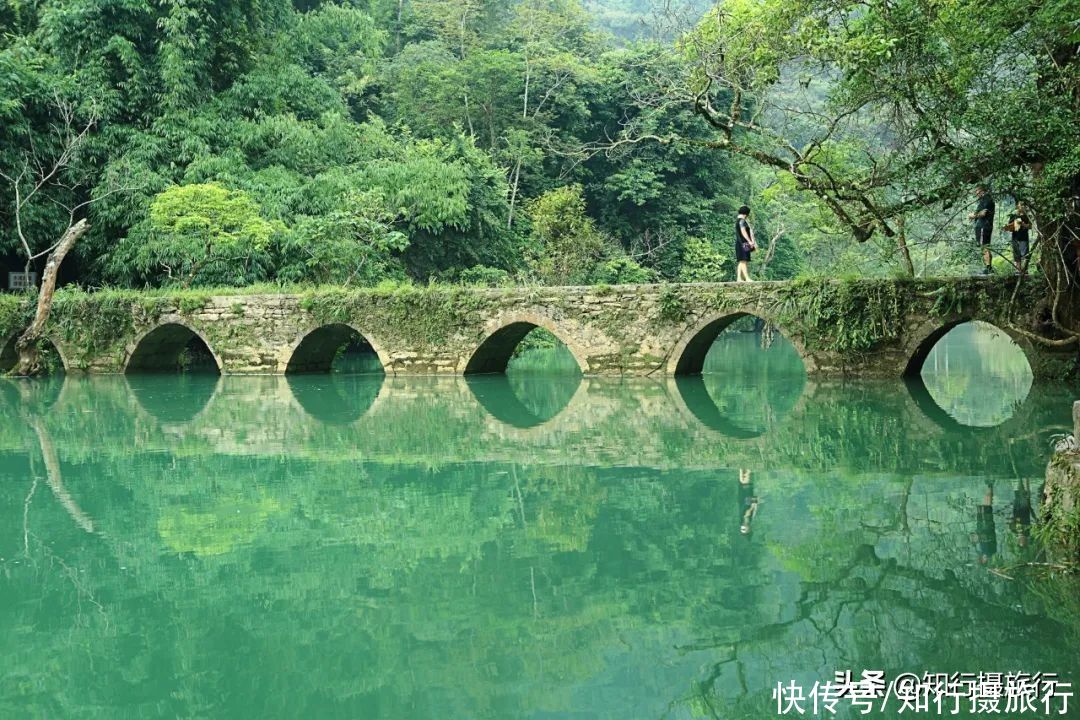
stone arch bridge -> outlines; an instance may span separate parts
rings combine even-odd
[[[891,377],[917,374],[935,342],[958,323],[979,319],[1001,328],[1023,349],[1037,378],[1061,376],[1076,371],[1077,349],[1056,349],[1031,341],[1029,333],[1043,333],[1043,294],[1033,280],[1018,287],[1016,279],[868,280],[571,287],[470,288],[433,286],[358,290],[325,289],[292,294],[143,293],[132,291],[57,294],[48,334],[67,372],[114,373],[176,369],[186,347],[203,344],[221,374],[279,374],[328,370],[338,349],[352,338],[366,340],[389,374],[466,374],[504,371],[518,343],[534,328],[544,328],[563,340],[585,375],[674,375],[699,373],[715,337],[737,319],[751,314],[770,323],[792,342],[811,376]],[[0,371],[14,363],[13,341],[28,308],[26,299],[11,297],[0,299]]]

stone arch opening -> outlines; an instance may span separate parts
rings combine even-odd
[[[504,325],[490,334],[471,355],[463,370],[465,375],[506,373],[518,349],[528,336],[554,338],[559,348],[565,348],[565,354],[573,358],[573,365],[567,360],[558,360],[555,371],[562,374],[581,374],[588,371],[587,363],[581,353],[571,344],[566,342],[550,323],[521,319]]]
[[[137,343],[129,358],[125,369],[125,373],[207,373],[220,374],[221,362],[202,336],[190,328],[179,323],[166,323],[147,332]]]
[[[942,427],[986,428],[999,426],[1011,418],[1028,397],[1033,383],[1032,367],[1023,348],[1005,331],[990,323],[976,320],[960,319],[945,324],[927,333],[912,351],[904,374],[912,397],[923,413]]]
[[[44,362],[51,374],[66,372],[66,364],[62,355],[56,345],[50,340],[46,338],[41,340],[41,351]],[[13,335],[6,340],[0,350],[0,374],[5,374],[11,371],[18,362],[18,354],[16,350],[16,345],[19,335]]]
[[[770,351],[770,355],[775,358],[776,371],[805,374],[803,354],[795,342],[786,336],[781,329],[770,323],[767,319],[750,312],[738,311],[719,316],[704,323],[689,332],[687,337],[676,348],[668,369],[673,375],[682,376],[703,374],[709,370],[708,365],[724,355],[725,349],[719,341],[732,339],[740,335],[755,336],[761,349]]]
[[[359,374],[385,374],[384,364],[373,344],[360,332],[347,324],[337,323],[319,327],[305,335],[291,353],[286,369],[286,374],[318,373]]]
[[[905,377],[917,377],[923,373],[928,361],[933,360],[938,362],[936,368],[932,362],[930,366],[936,370],[941,370],[941,364],[947,356],[945,353],[959,345],[970,344],[975,331],[981,331],[983,337],[990,341],[1010,346],[1015,349],[1012,353],[1018,362],[1021,355],[1030,373],[1031,369],[1030,360],[1021,346],[1004,330],[989,322],[968,318],[964,318],[945,323],[924,335],[910,352],[910,356],[904,373]],[[943,340],[950,340],[954,342],[942,345]]]

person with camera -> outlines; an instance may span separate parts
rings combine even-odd
[[[990,249],[994,225],[995,205],[993,198],[985,186],[980,185],[976,189],[975,194],[978,201],[975,211],[969,214],[969,220],[974,220],[974,225],[976,241],[982,250],[984,266],[983,274],[988,275],[992,273],[992,259]]]
[[[1018,200],[1014,211],[1010,214],[1008,221],[1003,230],[1011,233],[1011,241],[1014,263],[1018,274],[1026,273],[1027,261],[1030,251],[1030,232],[1032,224],[1029,218],[1026,206],[1023,201]]]
[[[735,228],[735,253],[737,264],[736,282],[751,282],[748,270],[748,266],[751,261],[752,252],[757,249],[753,231],[748,221],[750,207],[745,205],[739,208]]]

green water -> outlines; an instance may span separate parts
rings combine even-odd
[[[444,379],[339,374],[282,378],[120,377],[0,385],[0,718],[776,718],[771,692],[777,682],[828,680],[836,670],[1077,672],[1080,602],[1060,585],[1023,577],[1011,567],[1037,555],[1023,525],[1012,522],[1018,489],[1036,505],[1052,436],[1067,429],[1075,388],[1036,384],[1020,397],[1003,396],[1025,386],[1006,346],[949,335],[947,373],[941,360],[923,385],[812,382],[782,338],[763,351],[760,337],[747,332],[718,342],[702,378],[673,381],[582,379],[558,349],[518,359],[506,378]]]

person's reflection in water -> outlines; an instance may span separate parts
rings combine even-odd
[[[739,469],[739,504],[741,516],[740,533],[748,536],[751,532],[751,524],[757,512],[758,506],[758,499],[755,493],[749,469]]]
[[[1017,543],[1020,548],[1027,548],[1029,544],[1030,531],[1032,518],[1032,513],[1030,487],[1027,479],[1018,479],[1014,494],[1012,509],[1012,518],[1010,526],[1017,539]]]
[[[972,541],[977,546],[979,553],[978,562],[983,565],[987,565],[997,551],[996,528],[993,513],[993,482],[987,482],[986,489],[982,504],[977,507],[976,520],[976,530],[972,537]]]

